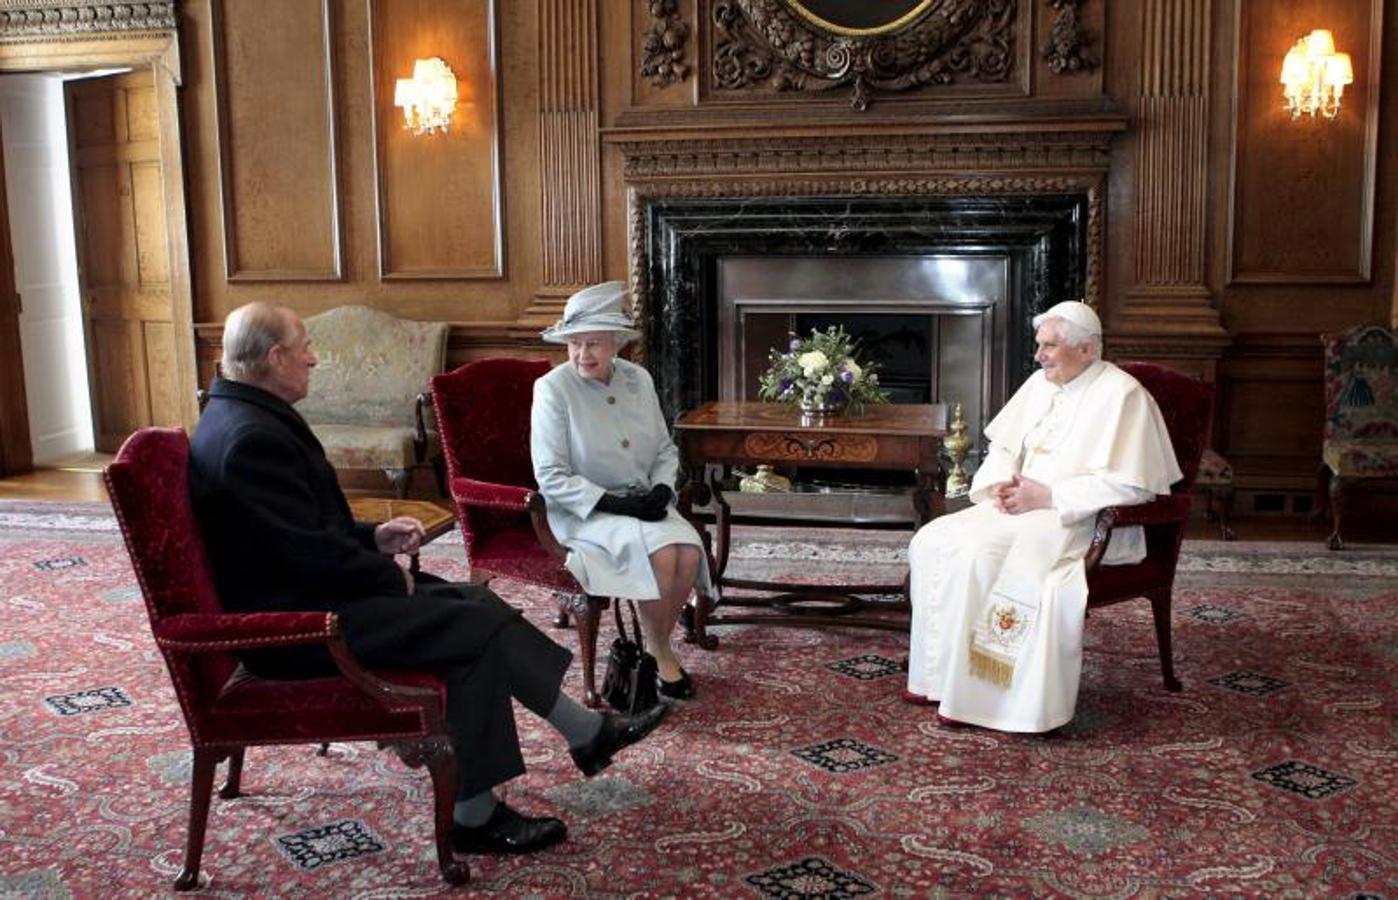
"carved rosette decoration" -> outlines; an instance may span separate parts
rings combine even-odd
[[[682,81],[688,77],[688,66],[684,63],[685,46],[689,33],[689,25],[682,21],[678,11],[678,0],[651,0],[648,4],[651,21],[643,40],[642,49],[641,75],[647,78],[657,87],[664,87]]]
[[[765,84],[775,91],[820,92],[852,85],[851,107],[866,110],[873,91],[904,91],[928,85],[953,83],[959,81],[1006,82],[1013,72],[1016,0],[944,0],[931,4],[923,14],[896,31],[869,35],[833,35],[805,20],[781,0],[717,0],[711,10],[715,30],[711,80],[715,90],[743,91]]]
[[[15,38],[58,37],[95,33],[172,30],[178,26],[174,0],[155,0],[126,3],[40,0],[0,0],[0,40]]]
[[[1090,72],[1099,65],[1099,61],[1089,48],[1094,38],[1081,24],[1078,11],[1086,0],[1049,0],[1049,6],[1058,11],[1048,39],[1042,49],[1042,54],[1051,71],[1058,73]]]

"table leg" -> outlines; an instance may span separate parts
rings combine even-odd
[[[718,477],[716,473],[711,483],[712,499],[715,506],[716,553],[716,569],[714,573],[715,584],[722,578],[727,566],[730,546],[731,526],[731,508],[723,496]]]

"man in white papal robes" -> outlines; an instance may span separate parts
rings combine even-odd
[[[1094,311],[1083,302],[1060,303],[1033,320],[1040,369],[1025,382],[985,430],[992,443],[971,484],[972,507],[934,520],[918,531],[910,545],[911,647],[907,700],[940,703],[938,714],[947,719],[1005,731],[1043,733],[1072,719],[1078,691],[1087,590],[1083,559],[1090,544],[1096,512],[1108,506],[1138,504],[1165,493],[1181,475],[1164,421],[1151,395],[1130,375],[1101,358],[1101,323]],[[1102,563],[1129,564],[1145,557],[1144,533],[1137,527],[1114,531]]]

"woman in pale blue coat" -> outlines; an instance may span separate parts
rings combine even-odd
[[[566,304],[563,318],[541,334],[546,341],[568,345],[568,359],[535,382],[531,423],[531,456],[540,492],[546,501],[550,527],[569,551],[566,565],[587,593],[636,600],[647,649],[656,657],[662,695],[680,700],[694,696],[694,688],[671,645],[671,636],[693,589],[707,590],[709,578],[698,533],[674,508],[678,453],[667,428],[651,378],[646,369],[616,357],[618,350],[637,335],[623,309],[626,292],[623,281],[594,285],[573,295]]]

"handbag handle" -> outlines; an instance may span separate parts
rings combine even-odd
[[[639,624],[637,613],[634,601],[626,598],[625,602],[629,608],[632,622],[633,638],[631,638],[641,652],[645,652],[645,642]],[[620,607],[623,602],[622,598],[613,598],[613,611],[616,628],[619,635],[623,640],[628,640],[626,631],[620,611]]]

